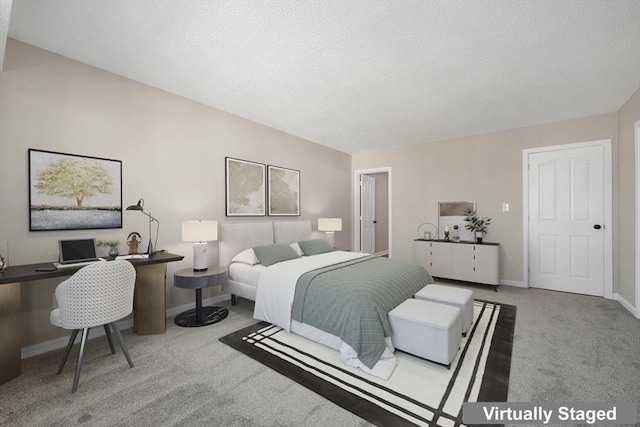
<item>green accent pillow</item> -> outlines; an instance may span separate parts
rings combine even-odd
[[[300,257],[292,247],[288,244],[271,244],[269,245],[258,246],[253,248],[255,255],[259,259],[261,264],[265,266],[269,266],[280,262],[298,258]]]
[[[326,240],[320,239],[315,239],[298,242],[298,243],[305,256],[310,256],[330,252],[335,250]]]

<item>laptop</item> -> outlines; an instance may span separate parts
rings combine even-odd
[[[75,240],[59,240],[59,264],[64,265],[82,263],[87,263],[100,260],[97,256],[95,239],[77,239]]]

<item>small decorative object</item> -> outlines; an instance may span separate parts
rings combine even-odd
[[[129,254],[132,255],[138,254],[138,250],[139,244],[140,244],[142,239],[140,234],[139,233],[134,231],[130,233],[127,239],[127,244],[129,247]]]
[[[417,229],[418,238],[420,239],[427,240],[432,240],[433,236],[438,236],[438,230],[437,226],[431,223],[426,222],[421,224],[420,224]],[[424,231],[424,228],[430,228],[433,230],[431,231]]]
[[[490,223],[491,219],[489,218],[479,218],[475,210],[470,209],[465,211],[465,220],[468,224],[466,224],[465,228],[473,233],[475,243],[482,243],[483,235],[487,233],[487,229]]]
[[[119,243],[120,242],[116,240],[108,241],[103,241],[99,240],[97,245],[100,247],[108,247],[110,248],[108,253],[110,258],[115,259],[119,254],[118,247]]]
[[[9,262],[8,257],[9,259],[9,243],[7,240],[6,245],[6,253],[5,251],[6,256],[4,258],[1,254],[0,257],[0,272],[3,272],[7,270]]]
[[[444,231],[444,241],[448,241],[447,242],[450,240],[449,235],[450,234],[448,226],[445,226]]]
[[[454,242],[460,242],[459,230],[459,226],[458,225],[454,225],[453,227],[452,240]]]

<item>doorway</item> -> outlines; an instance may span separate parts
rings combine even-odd
[[[612,262],[612,228],[611,161],[611,140],[605,140],[574,144],[523,150],[524,277],[526,286],[605,297],[610,299],[613,295]]]
[[[354,247],[356,251],[391,257],[392,253],[392,233],[391,229],[392,219],[392,176],[391,167],[378,168],[354,171]]]
[[[635,224],[636,233],[635,256],[636,254],[635,269],[635,316],[640,319],[640,120],[635,123],[635,151],[636,155],[635,164],[636,192],[636,226]]]

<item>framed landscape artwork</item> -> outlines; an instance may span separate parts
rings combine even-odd
[[[300,215],[300,171],[289,169],[268,165],[269,216],[296,216]]]
[[[29,148],[29,191],[30,231],[122,228],[122,162],[117,160],[39,150]]]
[[[226,157],[226,216],[266,216],[266,200],[265,165],[258,163]]]
[[[439,234],[438,238],[443,240],[445,227],[449,228],[450,232],[452,232],[455,225],[459,226],[459,236],[461,241],[474,241],[474,237],[471,231],[467,230],[464,225],[468,224],[464,220],[466,216],[464,213],[468,209],[475,210],[475,202],[471,201],[460,201],[458,202],[439,202],[438,207],[439,218],[438,225]]]

